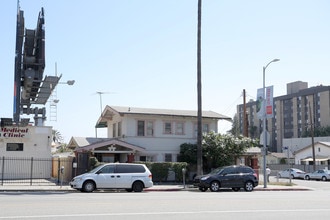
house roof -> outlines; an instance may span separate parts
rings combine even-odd
[[[314,147],[315,146],[319,144],[322,145],[326,147],[330,147],[330,142],[324,142],[321,141],[314,143]],[[300,149],[295,152],[296,154],[304,150],[312,147],[312,144],[308,145],[307,146]]]
[[[75,152],[80,152],[94,150],[94,149],[110,145],[116,145],[128,148],[132,150],[137,151],[144,152],[145,148],[136,145],[130,144],[124,141],[119,140],[115,138],[92,138],[76,137],[72,137],[69,144],[70,148],[73,148]]]
[[[72,137],[69,142],[68,146],[66,147],[73,149],[75,149],[77,147],[83,147],[94,143],[101,142],[107,140],[109,140],[109,138],[104,138],[86,137]]]
[[[271,152],[273,153],[269,154],[276,158],[287,158],[287,155],[284,153]]]
[[[102,114],[98,120],[96,126],[96,128],[106,127],[107,125],[106,124],[107,120],[111,119],[115,113],[123,115],[127,114],[144,115],[170,116],[192,117],[197,117],[198,112],[195,110],[181,110],[165,109],[143,108],[133,107],[113,106],[109,106],[107,105],[103,111]],[[217,113],[213,111],[202,111],[202,117],[205,118],[215,119],[219,120],[220,119],[229,121],[233,120],[230,117]]]

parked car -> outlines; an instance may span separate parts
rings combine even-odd
[[[291,168],[289,169],[284,170],[280,171],[279,170],[278,177],[281,178],[290,178],[290,174],[292,179],[298,178],[299,179],[304,179],[306,172],[296,168]]]
[[[322,170],[318,170],[314,172],[305,174],[305,175],[304,179],[309,180],[320,180],[325,181],[330,180],[330,172],[329,170],[321,169]]]
[[[148,188],[153,186],[152,175],[150,171],[144,164],[122,163],[109,163],[97,167],[87,173],[74,177],[70,183],[69,183],[72,188],[79,190],[83,192],[91,192],[97,189],[124,189],[130,192],[141,192],[144,188]]]
[[[209,189],[213,192],[216,192],[220,190],[220,188],[230,188],[235,191],[239,191],[242,187],[246,191],[252,191],[258,184],[258,180],[257,175],[253,169],[247,166],[240,166],[234,165],[232,166],[220,167],[215,169],[207,175],[197,176],[194,179],[194,186],[199,188],[200,191],[204,192]]]

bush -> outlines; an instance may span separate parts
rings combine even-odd
[[[180,182],[183,180],[182,171],[182,170],[184,167],[187,171],[187,166],[188,164],[185,162],[138,162],[139,163],[144,163],[150,170],[152,174],[154,183],[155,182],[160,182],[169,180],[168,179],[169,170],[175,172],[175,182]],[[187,174],[189,172],[188,171],[185,173]]]

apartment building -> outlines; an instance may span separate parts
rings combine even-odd
[[[283,143],[283,139],[294,138],[299,138],[313,125],[316,127],[324,127],[330,125],[330,86],[325,86],[321,85],[308,88],[308,82],[297,81],[287,84],[287,94],[282,96],[274,97],[274,117],[266,120],[266,128],[270,136],[270,142],[268,150],[272,152],[282,152]],[[257,117],[256,108],[256,101],[250,100],[246,105],[246,113],[248,132],[249,137],[259,138],[262,131],[262,121]],[[244,105],[242,104],[237,106],[237,114],[240,132],[243,134],[244,124]]]

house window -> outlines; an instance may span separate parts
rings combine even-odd
[[[140,161],[148,162],[152,162],[153,161],[151,156],[140,156]]]
[[[140,136],[153,136],[153,132],[154,128],[153,130],[154,125],[153,121],[145,121],[139,120],[138,123],[138,131],[137,135]]]
[[[175,134],[179,135],[183,135],[184,133],[184,123],[182,122],[176,122],[176,127]]]
[[[172,154],[165,154],[165,162],[172,162]]]
[[[147,121],[147,136],[153,136],[153,122],[151,121]]]
[[[118,136],[121,137],[122,135],[122,122],[118,122]]]
[[[202,133],[209,133],[210,132],[209,128],[209,124],[202,124]],[[194,134],[196,138],[198,135],[198,125],[196,124],[194,124]]]
[[[202,131],[204,133],[209,133],[209,124],[203,124]]]
[[[23,151],[23,143],[7,143],[7,145],[6,150],[9,151]]]
[[[139,119],[138,124],[138,129],[137,136],[145,136],[145,131],[144,133],[145,127],[145,122],[144,121],[140,121]]]
[[[167,134],[172,134],[172,123],[170,122],[164,122],[164,133]]]
[[[116,124],[113,124],[113,137],[116,137]]]

